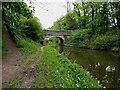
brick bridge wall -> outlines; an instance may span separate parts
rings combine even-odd
[[[67,31],[59,30],[44,30],[45,35],[54,36],[70,36],[71,35],[71,31]]]

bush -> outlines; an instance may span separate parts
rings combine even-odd
[[[7,53],[8,51],[9,50],[8,45],[5,42],[3,36],[2,37],[0,37],[0,43],[2,48],[0,49],[0,57],[2,57],[2,56],[6,56]],[[2,24],[2,32],[4,34],[5,31],[6,30],[6,28],[4,24]],[[1,50],[2,49],[2,50]]]
[[[33,41],[29,39],[20,39],[17,43],[17,47],[21,49],[19,50],[24,54],[29,54],[36,53],[38,50],[38,46],[39,48],[40,44]]]
[[[55,37],[53,37],[49,39],[49,44],[53,46],[55,46],[59,44],[60,44],[60,42],[59,38]]]
[[[43,32],[42,27],[38,19],[38,18],[35,17],[33,18],[28,19],[25,25],[28,27],[24,28],[24,32],[27,37],[33,40],[38,42],[42,40],[43,38]]]
[[[112,48],[119,45],[118,44],[120,42],[119,39],[118,35],[106,35],[106,34],[105,35],[101,35],[96,38],[94,42],[94,49],[110,50]],[[119,44],[120,45],[120,44]]]
[[[102,34],[95,32],[97,33],[93,33],[93,31],[89,29],[82,29],[84,30],[79,30],[73,31],[73,34],[68,42],[68,44],[72,44],[74,46],[86,48],[97,49],[104,50],[119,51],[120,51],[120,30],[115,30],[107,31],[106,33]]]
[[[89,29],[85,29],[81,30],[77,30],[73,32],[73,36],[71,38],[70,43],[76,46],[76,45],[81,47],[85,47],[89,44],[90,40],[90,39],[92,36],[92,31]]]
[[[8,48],[8,47],[4,41],[2,41],[2,56],[6,56],[7,53],[9,49]]]

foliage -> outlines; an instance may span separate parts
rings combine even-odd
[[[9,30],[14,30],[18,31],[15,29],[19,29],[19,31],[21,26],[20,23],[22,22],[19,22],[20,16],[21,15],[27,18],[28,19],[33,17],[32,13],[28,7],[26,3],[22,2],[3,2],[2,5],[2,9],[3,11],[2,12],[3,16],[2,14],[3,18],[3,22],[7,27]]]
[[[0,53],[3,57],[7,55],[8,49],[9,51],[8,47],[3,38],[3,35],[2,37],[1,39],[0,37],[0,43],[2,44],[1,48],[2,46],[2,52],[0,52]],[[2,30],[2,34],[4,34],[4,33],[6,29],[5,25],[3,25],[2,28],[3,32]]]
[[[37,48],[41,45],[37,43],[35,43],[38,42],[43,39],[43,32],[41,24],[40,24],[38,19],[37,18],[33,16],[32,12],[34,11],[29,8],[31,7],[28,7],[26,3],[22,2],[3,2],[2,7],[3,13],[2,11],[3,17],[3,21],[2,23],[6,26],[9,31],[11,35],[13,40],[16,42],[18,48],[19,46],[20,50],[21,51],[25,54],[29,54],[34,53],[38,50]],[[5,51],[8,49],[5,48],[7,46],[3,46],[5,49],[7,49],[2,51],[4,52]],[[32,41],[37,41],[35,42]]]
[[[8,48],[8,47],[4,41],[2,39],[2,56],[6,56],[7,53],[9,49]]]
[[[73,30],[77,28],[77,23],[74,17],[73,12],[69,12],[68,14],[63,17],[59,19],[55,22],[54,21],[54,25],[50,28],[47,29],[58,30]]]
[[[119,13],[120,15],[120,9],[118,8],[120,5],[120,3],[116,2],[87,2],[81,1],[83,2],[77,2],[77,0],[74,4],[73,2],[74,8],[71,12],[68,13],[63,17],[56,21],[52,27],[50,28],[54,29],[67,30],[86,29],[92,29],[95,33],[101,31],[99,32],[103,33],[107,31],[113,27],[115,28],[113,29],[120,29],[120,23],[119,25],[120,18]],[[63,27],[68,27],[66,28],[61,28]],[[58,27],[53,27],[56,26]]]
[[[37,88],[98,88],[102,87],[97,83],[97,81],[91,77],[89,73],[88,73],[81,67],[79,67],[79,65],[71,63],[67,58],[60,54],[54,49],[49,46],[45,46],[47,47],[44,47],[44,55],[41,61],[39,62],[37,71],[36,76],[36,80],[35,78],[34,83],[33,87],[34,85]]]
[[[72,44],[72,45],[86,48],[99,49],[105,50],[120,51],[119,46],[120,48],[120,8],[117,7],[120,7],[120,3],[116,2],[111,2],[107,1],[109,2],[87,2],[81,1],[82,2],[75,1],[77,2],[73,3],[74,7],[74,9],[70,12],[66,14],[66,15],[55,22],[51,29],[68,30],[73,30],[73,34],[70,39],[68,43],[67,41],[68,44]],[[86,30],[90,30],[90,32],[88,31]]]
[[[92,38],[92,30],[88,29],[84,29],[82,30],[78,30],[74,31],[72,36],[71,37],[71,38],[68,43],[76,46],[83,47],[87,47],[87,45],[90,45],[90,38]]]
[[[25,35],[33,40],[38,42],[43,39],[43,34],[42,27],[40,23],[38,18],[35,17],[33,18],[28,19],[26,23],[24,24],[27,26],[24,30]]]
[[[60,40],[56,37],[53,37],[49,39],[49,44],[53,46],[55,46],[57,43],[57,45],[60,44]]]
[[[24,77],[22,76],[16,76],[16,79],[9,82],[5,82],[3,83],[5,87],[2,88],[20,88],[21,85],[24,80]]]
[[[97,49],[102,49],[106,50],[104,49],[109,50],[112,48],[117,46],[118,48],[118,46],[117,44],[119,40],[119,46],[120,44],[120,38],[116,35],[101,35],[97,37],[94,42],[94,48]]]
[[[70,45],[81,47],[94,49],[107,50],[115,51],[119,52],[120,50],[120,34],[119,30],[116,31],[112,30],[114,31],[109,31],[103,34],[99,34],[99,33],[94,35],[92,31],[93,30],[86,29],[82,29],[84,30],[77,30],[73,32],[73,34],[70,39],[68,43],[67,41],[67,44],[72,44]]]
[[[21,40],[17,41],[17,47],[21,49],[19,50],[24,54],[30,54],[35,53],[40,49],[38,49],[40,46],[40,44],[33,41],[29,39],[19,39]]]
[[[9,31],[10,31],[13,37],[13,39],[17,39],[17,37],[16,36],[20,36],[24,38],[29,38],[37,42],[39,42],[42,38],[43,40],[43,34],[41,24],[40,24],[38,19],[32,15],[33,10],[30,10],[30,6],[29,8],[26,3],[22,2],[5,2],[2,4],[2,8],[3,12],[2,11],[3,17],[3,22],[1,23],[4,23]],[[13,35],[17,35],[15,36]]]

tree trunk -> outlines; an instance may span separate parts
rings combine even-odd
[[[91,6],[92,10],[92,22],[94,20],[94,9],[93,5]],[[94,24],[92,23],[92,30],[94,30]]]

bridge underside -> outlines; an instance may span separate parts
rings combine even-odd
[[[44,32],[46,36],[45,36],[44,40],[47,41],[49,41],[50,38],[55,37],[60,39],[61,43],[63,43],[64,42],[66,38],[64,37],[68,37],[72,34],[71,33],[70,31],[56,30],[45,30]]]
[[[53,37],[59,38],[63,39],[63,42],[65,40],[64,36],[47,36],[43,39],[46,40],[48,40]]]

